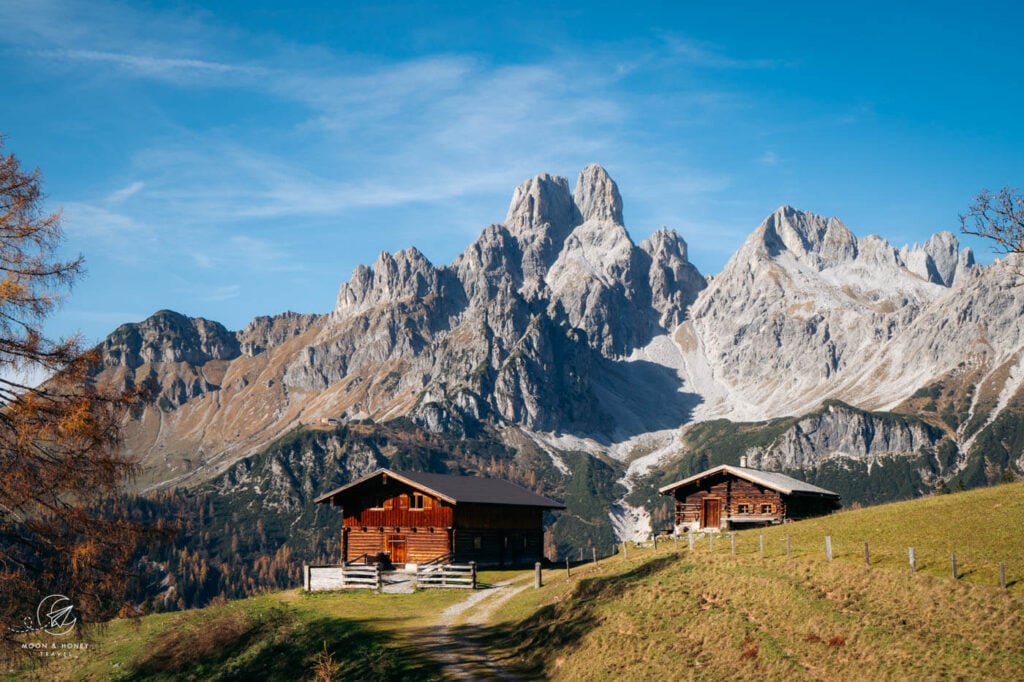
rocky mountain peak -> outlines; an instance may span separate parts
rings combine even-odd
[[[948,287],[952,286],[958,276],[974,265],[973,252],[968,248],[960,252],[958,239],[950,232],[944,231],[932,235],[923,246],[904,247],[899,253],[909,271],[928,281]]]
[[[566,235],[578,220],[566,178],[543,173],[524,181],[515,189],[508,211],[505,224],[513,235],[517,237],[529,232],[549,226],[565,230]]]
[[[609,222],[623,226],[622,199],[616,184],[602,167],[596,164],[590,164],[580,172],[574,193],[574,201],[583,221],[596,221]]]
[[[566,238],[580,221],[578,212],[569,191],[568,181],[564,178],[545,174],[540,174],[521,183],[514,192],[504,226],[518,242],[522,253],[522,268],[524,279],[535,280],[542,278],[557,257]]]
[[[186,362],[198,366],[210,360],[229,360],[240,356],[239,343],[234,333],[228,331],[220,323],[200,318],[191,318],[171,310],[161,310],[140,323],[122,325],[106,338],[99,346],[107,366],[123,366],[133,369],[147,363],[167,363]]]
[[[799,261],[820,271],[820,270],[854,260],[858,256],[857,238],[839,219],[797,210],[787,205],[779,208],[765,220],[755,233],[763,243],[772,258],[785,251],[790,253]]]
[[[659,322],[665,329],[671,329],[684,320],[687,309],[702,289],[706,288],[706,280],[688,260],[688,248],[684,239],[673,230],[663,227],[639,244],[640,249],[650,258],[649,283],[652,299],[652,305],[660,314]]]
[[[656,262],[667,259],[688,262],[688,246],[684,239],[675,231],[663,226],[649,237],[641,242],[639,246]]]
[[[362,265],[356,266],[349,281],[341,285],[337,299],[336,312],[358,312],[368,307],[388,301],[409,298],[420,298],[432,292],[436,293],[439,289],[439,273],[425,256],[413,246],[393,254],[382,252],[372,268]]]

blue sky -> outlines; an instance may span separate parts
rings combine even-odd
[[[601,163],[621,187],[626,226],[637,242],[664,224],[681,233],[699,270],[713,275],[766,215],[783,204],[840,218],[859,236],[876,232],[898,246],[923,241],[936,230],[958,231],[958,215],[982,187],[1024,186],[1024,42],[1018,37],[1023,14],[1014,3],[783,3],[745,2],[603,3],[139,2],[0,0],[0,132],[6,135],[5,149],[44,173],[49,209],[63,207],[68,251],[85,255],[88,273],[47,328],[51,336],[81,331],[88,342],[165,307],[241,329],[253,316],[285,311],[326,312],[355,265],[374,262],[379,252],[415,245],[436,264],[449,263],[487,224],[503,221],[514,186],[541,171],[574,178],[586,163]],[[986,244],[968,241],[984,262],[992,257]]]

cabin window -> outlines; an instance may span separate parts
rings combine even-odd
[[[409,496],[409,508],[413,510],[420,510],[424,509],[424,496],[419,493],[411,493]]]
[[[371,509],[384,509],[385,499],[383,496],[379,495],[373,498],[371,505]]]
[[[751,505],[748,503],[739,503],[737,509],[737,514],[747,514],[751,513]]]
[[[761,514],[770,514],[774,513],[774,505],[769,503],[761,504]]]
[[[482,535],[474,535],[473,540],[473,546],[476,551],[482,549]]]

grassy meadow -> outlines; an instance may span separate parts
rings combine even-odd
[[[788,680],[1024,679],[1024,484],[1009,484],[973,491],[838,513],[828,517],[735,534],[735,551],[730,534],[697,537],[692,552],[686,538],[628,551],[593,563],[545,568],[543,589],[526,589],[493,611],[482,627],[469,611],[452,624],[454,639],[471,642],[507,671],[523,679],[634,680],[754,678]],[[423,591],[405,596],[359,592],[308,595],[292,590],[195,610],[116,621],[88,631],[90,647],[75,661],[59,660],[8,675],[9,679],[177,680],[238,679],[284,680],[313,679],[313,667],[326,649],[338,680],[445,679],[431,635],[440,612],[470,595],[463,591]],[[520,572],[481,572],[483,583],[525,575]],[[915,546],[918,570],[912,574],[907,560],[909,546]],[[1006,564],[1007,590],[999,587],[998,562]],[[951,577],[950,553],[957,552],[959,580]],[[833,560],[826,559],[825,535],[831,536]],[[868,541],[871,564],[865,566],[863,546]]]
[[[952,679],[1024,680],[1024,484],[1008,485],[839,513],[828,517],[735,534],[735,555],[729,534],[697,537],[692,552],[686,539],[615,556],[596,566],[578,567],[571,577],[553,570],[546,590],[524,593],[487,632],[464,634],[477,637],[521,676],[532,679],[599,680],[726,679],[730,678],[863,680]],[[998,562],[1005,563],[1008,588],[999,588]],[[909,546],[916,547],[917,573],[909,572]],[[959,580],[952,579],[950,554],[957,552]],[[832,536],[832,561],[826,557],[825,535]],[[864,562],[863,542],[869,542],[870,568]]]

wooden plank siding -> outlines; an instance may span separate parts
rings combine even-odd
[[[344,509],[344,527],[386,527],[447,528],[453,526],[453,509],[450,504],[393,479],[385,485],[369,485],[358,500]],[[412,505],[422,499],[422,508],[417,508]]]
[[[423,563],[450,554],[450,530],[443,528],[435,528],[431,531],[425,528],[403,527],[344,527],[343,532],[343,559],[348,562],[364,555],[374,558],[381,554],[387,554],[394,563]],[[396,546],[400,541],[404,541],[404,557],[395,556]]]
[[[721,499],[720,513],[718,523],[710,527],[723,528],[736,524],[753,523],[779,523],[786,515],[786,502],[780,493],[745,480],[731,477],[717,477],[713,480],[706,481],[697,489],[681,490],[676,494],[685,493],[683,498],[676,497],[675,508],[676,523],[685,523],[700,522],[700,527],[707,527],[704,517],[704,499]]]

